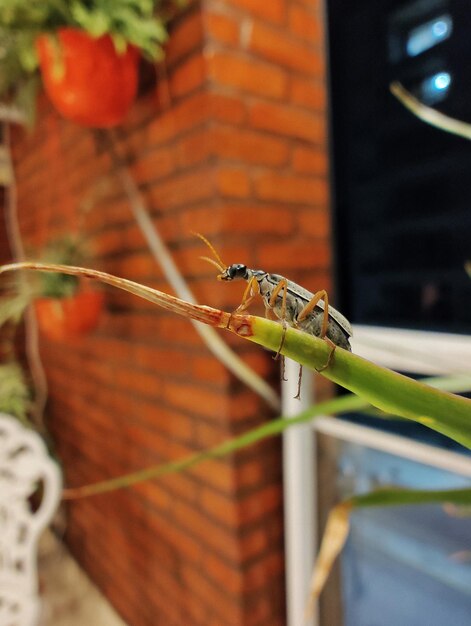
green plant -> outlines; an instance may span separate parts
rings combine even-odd
[[[82,29],[94,38],[107,34],[111,36],[117,52],[123,53],[129,44],[135,47],[149,60],[154,61],[164,56],[162,46],[167,38],[165,25],[174,8],[182,5],[182,0],[3,0],[0,4],[0,100],[13,101],[18,105],[31,110],[31,103],[38,83],[37,72],[39,62],[36,47],[36,40],[39,35],[47,33],[54,35],[59,28],[68,27]]]
[[[3,287],[4,296],[0,300],[0,327],[9,322],[14,324],[20,321],[26,309],[32,301],[39,297],[56,298],[63,298],[72,296],[77,292],[79,285],[79,278],[61,273],[49,273],[35,276],[33,280],[19,280],[5,283]],[[41,252],[38,257],[45,262],[74,265],[84,263],[88,255],[84,244],[79,237],[72,235],[65,235],[50,242]]]
[[[50,263],[72,265],[77,265],[83,263],[87,255],[83,242],[77,236],[67,235],[55,240],[51,241],[42,251],[40,258],[46,262]],[[42,297],[59,298],[68,297],[75,294],[79,285],[79,278],[76,276],[68,276],[61,273],[40,274],[36,293]]]
[[[23,371],[19,364],[13,361],[12,362],[0,365],[0,413],[5,413],[14,416],[26,425],[29,425],[28,414],[30,409],[31,403],[30,391],[25,379]]]
[[[192,304],[146,286],[99,271],[77,267],[31,263],[25,262],[0,267],[0,274],[11,270],[29,269],[45,272],[61,272],[75,276],[84,276],[122,289],[186,317],[235,333],[241,338],[254,342],[275,352],[279,350],[284,331],[284,341],[281,353],[312,369],[322,370],[322,375],[351,391],[368,403],[381,410],[422,424],[453,439],[471,449],[471,400],[439,390],[375,364],[338,347],[329,366],[324,368],[331,350],[330,346],[321,339],[290,327],[285,332],[280,324],[261,317],[238,313],[229,313],[206,306]]]

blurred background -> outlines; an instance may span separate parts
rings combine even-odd
[[[11,0],[0,11],[1,181],[0,263],[28,259],[84,265],[178,294],[178,274],[200,303],[233,311],[241,301],[244,285],[217,283],[214,269],[198,257],[209,252],[193,232],[207,236],[223,260],[284,275],[313,292],[323,288],[354,326],[353,351],[413,376],[469,373],[471,354],[471,280],[465,268],[471,256],[470,142],[422,123],[390,94],[390,82],[399,81],[424,104],[471,123],[469,76],[471,18],[466,0],[270,0],[214,0],[179,2],[38,2]],[[39,588],[43,597],[39,624],[152,626],[300,626],[314,554],[328,511],[340,498],[377,487],[454,488],[470,485],[471,461],[466,450],[419,425],[356,414],[303,430],[305,463],[274,438],[183,472],[113,492],[61,503],[39,558]],[[7,378],[0,378],[0,410],[33,425],[43,434],[65,487],[77,487],[183,457],[266,422],[281,413],[279,365],[269,353],[231,336],[222,337],[265,386],[257,394],[221,363],[198,331],[187,321],[113,288],[98,288],[85,280],[53,277],[2,282],[8,306],[0,306],[0,367],[21,366],[8,381],[16,402],[6,401]],[[463,512],[430,505],[355,513],[350,540],[310,623],[324,626],[467,625],[471,608],[471,523]],[[303,406],[337,393],[325,379],[307,375]],[[299,471],[306,489],[292,508],[282,479]],[[301,571],[300,593],[292,589]]]

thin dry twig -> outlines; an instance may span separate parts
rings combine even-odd
[[[390,86],[390,91],[401,103],[417,117],[423,121],[437,128],[449,133],[471,140],[471,124],[450,117],[434,109],[423,104],[416,98],[398,82],[393,82]]]

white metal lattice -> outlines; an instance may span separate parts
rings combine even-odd
[[[51,519],[58,505],[61,487],[60,472],[55,462],[51,459],[43,442],[39,435],[33,431],[25,428],[14,418],[5,414],[0,414],[0,626],[36,626],[39,615],[39,607],[37,565],[37,543],[40,535]]]

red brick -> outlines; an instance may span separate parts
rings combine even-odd
[[[161,405],[157,407],[151,407],[153,411],[149,409],[148,414],[150,418],[149,423],[161,432],[165,433],[166,436],[194,444],[195,420],[184,415],[179,412],[170,410],[166,407]]]
[[[148,482],[144,482],[134,486],[133,489],[136,493],[140,494],[147,502],[151,502],[153,506],[160,510],[168,512],[171,508],[172,498],[170,495],[154,483]]]
[[[305,8],[299,5],[291,4],[288,10],[288,27],[290,32],[295,36],[312,43],[317,43],[321,46],[323,39],[323,31],[319,13]]]
[[[282,140],[272,137],[262,133],[248,130],[243,130],[228,126],[217,126],[213,132],[214,152],[219,156],[244,162],[265,165],[282,165],[286,163],[288,158],[288,148]]]
[[[227,166],[225,167],[219,167],[216,173],[216,184],[218,192],[224,197],[247,198],[250,194],[250,180],[246,171],[240,168]]]
[[[327,242],[314,240],[307,242],[299,242],[293,241],[270,244],[264,244],[259,247],[258,254],[260,261],[260,265],[267,267],[273,264],[273,259],[278,258],[279,272],[300,270],[304,268],[312,271],[318,268],[325,268],[329,266],[331,260],[330,249]]]
[[[158,372],[170,375],[178,374],[182,376],[188,375],[190,369],[189,362],[185,354],[181,351],[167,347],[163,348],[157,345],[141,344],[135,344],[132,349],[131,361],[134,365]]]
[[[228,593],[234,595],[238,595],[243,591],[244,583],[244,578],[241,574],[241,571],[229,565],[209,552],[206,556],[204,563],[205,570],[208,576],[215,581],[224,581],[224,586]]]
[[[328,167],[328,158],[325,150],[310,148],[299,146],[294,148],[293,152],[292,161],[293,169],[297,172],[305,174],[314,174],[319,176],[323,176],[327,175]]]
[[[285,34],[285,31],[271,27],[260,21],[254,21],[249,33],[247,46],[249,50],[272,62],[278,63],[282,66],[298,72],[312,76],[322,76],[324,68],[320,52],[312,47],[290,36]]]
[[[285,20],[286,8],[286,0],[272,0],[268,1],[252,0],[225,0],[226,3],[238,8],[242,9],[253,15],[274,23],[280,24]]]
[[[188,473],[196,477],[201,481],[210,486],[221,491],[230,492],[234,491],[234,468],[227,456],[222,459],[207,459],[191,468]]]
[[[247,587],[253,591],[262,587],[272,578],[283,573],[284,569],[284,565],[282,555],[275,551],[273,554],[268,555],[261,560],[253,564],[250,568],[247,574]]]
[[[200,504],[203,510],[209,514],[215,519],[228,526],[235,526],[238,522],[238,515],[237,504],[234,499],[225,495],[219,493],[211,489],[203,487],[200,493]]]
[[[229,371],[219,362],[215,356],[200,356],[196,355],[189,358],[191,370],[191,377],[195,380],[199,380],[216,384],[228,384],[230,377]]]
[[[154,259],[150,258],[148,253],[140,252],[127,255],[121,258],[108,261],[103,268],[103,270],[121,277],[137,281],[145,280],[160,273],[158,268]],[[135,296],[114,290],[109,292],[109,298],[114,297],[118,298],[120,296],[125,301],[129,303],[136,303]]]
[[[146,128],[145,133],[144,148],[150,145],[159,145],[167,142],[179,134],[192,128],[205,121],[209,118],[208,97],[206,93],[196,92],[196,93],[177,104],[171,109],[156,117]]]
[[[209,168],[199,168],[177,174],[170,179],[162,182],[148,191],[148,197],[152,205],[162,211],[170,211],[176,207],[187,206],[191,203],[206,200],[212,197],[214,190],[212,179]]]
[[[218,553],[217,560],[220,560],[219,554],[226,558],[223,560],[228,561],[227,557],[234,554],[234,544],[233,530],[236,526],[236,523],[221,524],[215,516],[207,514],[203,509],[197,511],[194,506],[190,506],[182,500],[177,500],[173,503],[172,512],[172,516],[179,527],[190,535],[199,539],[206,554],[205,560],[210,552],[214,552]],[[221,581],[216,580],[215,582],[220,584]]]
[[[240,520],[243,525],[251,524],[257,521],[281,507],[282,501],[282,497],[281,484],[266,486],[263,490],[259,490],[244,498],[240,502]]]
[[[90,238],[90,242],[93,247],[94,254],[97,256],[105,256],[120,250],[135,250],[143,247],[144,243],[143,236],[138,227],[134,225],[127,228],[121,228],[114,230],[110,230],[99,232],[95,237]],[[85,265],[89,265],[93,262],[89,261]]]
[[[245,389],[239,393],[237,397],[237,401],[233,402],[230,407],[230,417],[235,422],[244,422],[248,419],[258,415],[264,415],[266,408],[262,400],[252,392]],[[240,337],[236,337],[237,342],[239,343],[243,341]],[[256,266],[264,268],[257,263]],[[240,296],[238,302],[240,304]]]
[[[209,581],[206,573],[206,563],[204,562],[200,572],[192,566],[182,562],[181,571],[181,575],[187,589],[195,590],[199,597],[205,600],[206,604],[213,605],[216,591],[214,584]],[[217,619],[216,624],[222,624],[226,625],[237,626],[244,623],[244,614],[242,605],[225,590],[225,594],[218,594],[218,601],[215,606],[215,611],[217,615]],[[225,580],[222,575],[219,580],[223,586]],[[224,570],[224,566],[220,569]]]
[[[280,99],[286,94],[288,82],[286,74],[280,69],[267,63],[255,60],[251,57],[247,57],[228,52],[213,50],[207,54],[208,72],[209,76],[214,82],[246,92],[271,98]]]
[[[235,471],[236,473],[236,486],[238,490],[252,489],[261,484],[264,478],[261,460],[257,459],[252,461],[247,461],[242,464],[237,466]]]
[[[305,140],[319,144],[323,144],[325,140],[325,122],[323,117],[296,107],[283,104],[264,102],[257,102],[251,105],[249,112],[249,117],[250,123],[253,127],[269,131],[281,135]]]
[[[172,150],[165,148],[161,148],[149,151],[133,164],[131,171],[137,183],[142,184],[153,180],[157,180],[165,177],[172,173],[175,168],[175,158]]]
[[[223,232],[233,235],[242,234],[255,237],[264,234],[289,234],[294,231],[295,217],[291,210],[270,204],[249,202],[232,202],[223,204],[216,221],[213,209],[204,207],[195,209],[185,214],[182,224],[184,230],[192,230],[198,232],[204,232],[207,237]]]
[[[171,30],[170,37],[165,47],[165,60],[166,64],[171,65],[176,61],[187,55],[191,51],[198,47],[202,44],[204,36],[204,31],[201,11],[197,10],[183,20],[179,21]]]
[[[240,35],[240,22],[231,16],[224,13],[218,13],[208,10],[203,17],[205,28],[210,38],[229,45],[234,45],[238,44]]]
[[[191,323],[187,319],[181,318],[175,315],[170,314],[154,319],[152,317],[140,318],[139,327],[142,331],[142,336],[148,336],[157,335],[162,338],[166,338],[170,335],[174,337],[174,341],[175,345],[183,346],[187,349],[190,347],[198,347],[202,345],[202,341]]]
[[[206,78],[207,72],[205,60],[201,53],[192,56],[179,65],[171,75],[170,80],[170,90],[173,97],[176,98],[181,97],[201,86]]]
[[[277,201],[292,204],[306,204],[316,206],[326,206],[328,198],[328,192],[326,180],[321,179],[317,179],[290,174],[281,174],[269,171],[261,173],[255,177],[254,186],[256,195],[263,200]]]
[[[114,379],[117,385],[122,389],[126,389],[145,396],[158,397],[160,393],[161,385],[161,381],[155,374],[151,374],[140,371],[133,370],[122,368],[124,369],[117,369],[114,375]]]
[[[166,401],[171,405],[193,414],[203,414],[218,420],[222,420],[226,414],[227,408],[227,402],[226,398],[219,394],[194,385],[185,384],[176,384],[166,380],[163,386],[163,394]]]
[[[327,240],[330,234],[331,226],[330,216],[327,211],[321,209],[315,211],[311,210],[303,210],[298,213],[299,227],[303,235],[315,238],[321,238]]]
[[[308,79],[296,77],[291,77],[289,90],[291,102],[298,105],[320,112],[324,111],[326,107],[326,88],[324,84],[315,79]]]
[[[194,131],[181,137],[178,141],[173,151],[175,156],[175,161],[178,168],[183,169],[187,169],[195,166],[209,160],[213,152],[213,140],[208,128],[206,126],[198,128]],[[173,217],[171,222],[176,223]]]
[[[245,103],[241,97],[228,96],[227,94],[217,93],[212,93],[209,98],[210,115],[212,119],[227,123],[240,124],[246,119],[246,108]]]

